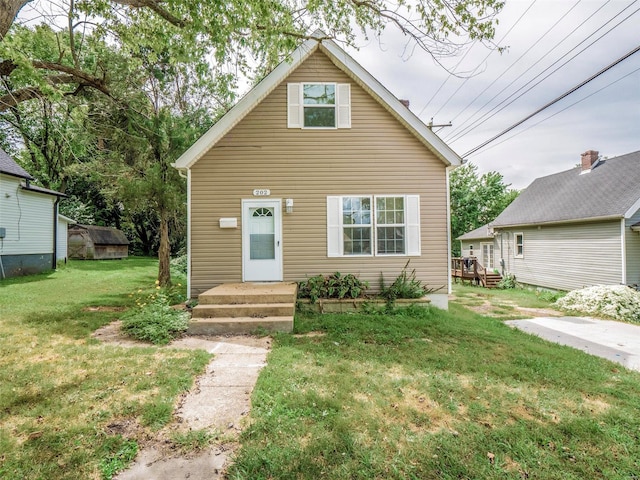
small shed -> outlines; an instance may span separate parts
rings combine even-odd
[[[119,259],[128,257],[128,248],[129,242],[123,232],[113,227],[108,227],[84,225],[77,224],[68,226],[68,248],[69,258],[78,259]]]

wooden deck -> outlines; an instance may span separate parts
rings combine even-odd
[[[464,258],[457,257],[452,258],[451,271],[451,275],[455,282],[459,279],[463,284],[465,280],[488,288],[495,288],[502,279],[501,275],[487,269],[479,263],[476,257],[472,257]]]

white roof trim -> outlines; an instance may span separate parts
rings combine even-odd
[[[78,222],[64,215],[59,213],[58,216],[58,220],[60,220],[64,221],[68,223],[75,224]]]
[[[336,44],[330,40],[319,40],[311,39],[306,41],[291,54],[290,60],[282,62],[250,91],[184,153],[177,160],[172,166],[179,169],[189,169],[212,147],[251,111],[306,59],[319,48],[325,53],[357,83],[371,94],[393,115],[411,131],[414,135],[446,165],[457,166],[462,164],[462,159],[414,114],[395,97],[377,80]],[[322,32],[315,32],[314,36],[323,38]]]
[[[631,218],[639,209],[640,211],[640,198],[639,198],[624,215],[625,218]]]

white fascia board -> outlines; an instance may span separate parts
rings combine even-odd
[[[627,219],[631,218],[640,208],[640,198],[639,198],[624,215],[624,218]]]
[[[75,224],[78,222],[62,214],[58,213],[58,220],[61,220],[71,224]]]
[[[448,166],[458,166],[462,164],[462,159],[443,141],[430,129],[408,108],[403,104],[374,77],[343,50],[330,40],[323,40],[319,48],[336,62],[342,65],[344,71],[357,82],[376,97],[378,101],[415,134],[417,138]]]
[[[177,160],[173,165],[176,169],[188,169],[196,162],[251,111],[268,95],[296,68],[318,48],[318,44],[316,40],[311,39],[306,41],[290,55],[290,60],[282,62],[245,95],[241,99],[237,104],[233,107],[187,150]]]

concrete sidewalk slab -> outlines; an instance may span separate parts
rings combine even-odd
[[[635,325],[614,321],[601,320],[588,317],[541,317],[524,320],[515,320],[504,322],[519,329],[556,343],[573,347],[594,355],[616,362],[628,368],[640,371],[640,325]]]

